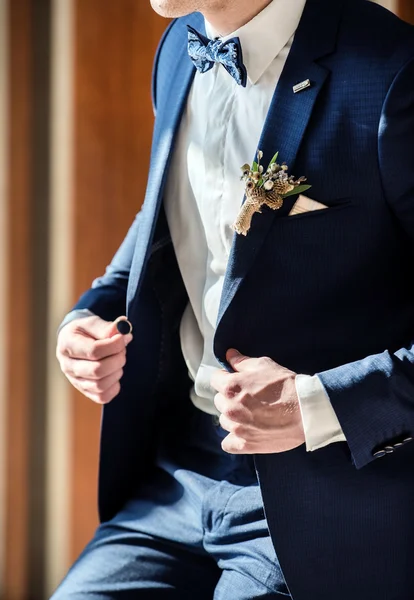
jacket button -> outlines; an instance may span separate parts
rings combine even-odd
[[[378,458],[382,457],[386,455],[386,451],[384,450],[380,450],[378,451],[373,454],[374,458]]]
[[[412,441],[413,439],[412,437],[408,437],[404,439],[403,442],[403,443],[407,443]]]
[[[386,446],[384,449],[387,454],[393,453],[394,449],[394,447],[392,446]]]
[[[398,442],[394,444],[394,448],[398,448],[404,445],[403,442]]]

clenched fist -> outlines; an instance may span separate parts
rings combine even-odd
[[[295,380],[296,374],[267,357],[253,358],[242,355],[236,349],[229,349],[226,356],[228,361],[234,372],[230,373],[223,370],[214,371],[211,381],[212,387],[218,392],[213,402],[220,413],[220,424],[229,434],[222,442],[222,449],[231,454],[268,454],[288,451],[305,443],[305,438],[298,396],[296,391]]]
[[[56,355],[60,364],[61,369],[73,386],[90,399],[99,404],[107,404],[120,393],[120,382],[126,361],[126,347],[132,340],[132,334],[124,335],[119,334],[115,323],[105,321],[96,316],[92,316],[74,320],[63,327],[58,336]]]

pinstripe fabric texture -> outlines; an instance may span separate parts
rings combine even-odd
[[[286,580],[295,600],[411,600],[414,587],[414,527],[412,518],[414,438],[414,283],[411,275],[414,252],[414,30],[380,7],[365,0],[308,0],[265,124],[260,146],[266,156],[277,150],[297,176],[304,174],[313,185],[308,194],[329,209],[288,217],[294,197],[277,213],[266,209],[246,237],[235,236],[227,273],[215,339],[215,354],[225,367],[225,351],[231,346],[250,356],[266,355],[297,372],[320,375],[348,440],[309,454],[302,447],[284,454],[255,457],[269,526]],[[135,332],[120,398],[105,408],[102,432],[100,484],[101,517],[107,520],[118,510],[150,465],[156,445],[156,424],[188,391],[189,385],[179,346],[178,327],[186,299],[162,207],[162,195],[175,137],[195,69],[187,55],[187,24],[203,32],[203,18],[197,14],[173,22],[162,43],[155,62],[153,95],[157,113],[151,158],[151,171],[144,207],[106,274],[81,299],[75,308],[88,308],[108,319],[127,308]],[[310,78],[311,87],[295,95],[293,85]]]

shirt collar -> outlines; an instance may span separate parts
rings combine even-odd
[[[249,81],[254,85],[260,78],[295,33],[302,15],[306,0],[271,0],[273,1],[249,22],[234,32],[223,37],[206,21],[206,33],[211,39],[219,38],[225,41],[233,37],[239,37],[243,53],[243,61],[246,67]]]

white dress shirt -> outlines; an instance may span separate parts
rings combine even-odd
[[[232,227],[244,196],[244,183],[240,179],[242,165],[253,160],[276,85],[286,61],[306,0],[273,0],[259,15],[238,30],[221,39],[240,37],[248,79],[246,89],[239,86],[221,65],[217,64],[205,74],[196,73],[178,133],[164,197],[167,218],[179,266],[188,295],[189,301],[182,319],[180,331],[182,350],[190,375],[194,383],[190,398],[198,408],[210,414],[218,414],[213,402],[215,392],[210,385],[211,373],[220,367],[213,353],[213,342],[223,284],[234,233]],[[317,376],[297,375],[296,382],[308,452],[338,441],[346,440],[326,392]],[[91,315],[89,310],[69,312],[61,327],[74,318]],[[206,31],[210,38],[221,37],[207,22]],[[263,163],[270,161],[271,157],[263,157]]]
[[[217,64],[205,74],[196,73],[183,116],[170,168],[164,200],[167,218],[179,266],[189,298],[180,329],[182,350],[190,375],[194,382],[191,397],[194,404],[200,409],[211,414],[217,414],[213,401],[215,392],[210,385],[211,373],[220,367],[213,353],[213,342],[223,284],[234,233],[232,227],[238,213],[244,193],[244,182],[240,180],[242,165],[253,160],[276,85],[283,70],[306,0],[274,0],[259,15],[238,30],[222,38],[240,37],[248,79],[246,88],[239,86],[221,65]],[[314,450],[333,442],[346,440],[328,397],[318,377],[299,375],[296,380],[308,450]],[[206,22],[206,34],[212,39],[221,36]],[[269,161],[272,157],[264,157],[263,162]]]

